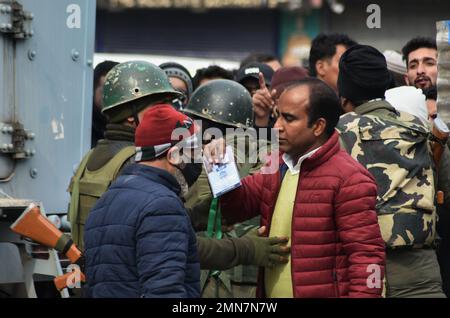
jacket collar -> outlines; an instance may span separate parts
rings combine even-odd
[[[355,107],[354,112],[359,115],[363,115],[380,109],[387,109],[387,110],[395,112],[396,111],[394,107],[387,102],[386,100],[382,99],[376,99],[363,104],[357,107]]]
[[[118,124],[107,124],[106,126],[106,130],[104,135],[106,139],[113,140],[134,142],[135,130],[135,128],[129,126]]]
[[[311,157],[305,159],[302,164],[301,171],[309,171],[321,165],[330,159],[335,154],[340,151],[339,136],[338,132],[334,131],[331,137],[327,141],[327,142],[320,147]]]
[[[166,187],[177,195],[180,195],[181,191],[181,188],[178,182],[174,176],[168,172],[162,169],[154,167],[148,166],[141,164],[135,163],[125,167],[121,175],[133,175],[140,176],[146,179],[162,185]]]
[[[299,173],[301,168],[301,165],[305,159],[312,157],[317,151],[319,151],[322,146],[319,147],[313,150],[302,156],[295,162],[292,157],[291,157],[286,153],[285,152],[282,156],[283,160],[286,164],[288,168],[291,172],[294,175]]]

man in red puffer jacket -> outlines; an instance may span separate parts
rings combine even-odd
[[[380,297],[385,263],[384,243],[380,231],[375,210],[377,187],[373,178],[367,170],[340,148],[338,133],[334,129],[339,119],[340,109],[338,98],[331,88],[320,80],[309,78],[297,82],[285,90],[278,102],[278,117],[275,127],[279,132],[281,155],[279,169],[243,178],[241,187],[224,195],[220,200],[223,216],[230,222],[240,222],[260,214],[262,219],[260,224],[268,227],[268,236],[290,236],[291,252],[289,263],[280,265],[260,271],[258,297],[310,297]],[[218,139],[204,150],[206,156],[212,161],[219,157],[223,143]]]

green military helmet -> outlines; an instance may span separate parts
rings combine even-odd
[[[116,65],[106,76],[105,83],[103,89],[103,105],[102,112],[109,118],[110,122],[116,123],[122,121],[138,112],[146,106],[155,101],[162,100],[171,101],[182,94],[173,89],[165,72],[157,66],[151,63],[144,61],[130,61]]]
[[[240,128],[247,128],[252,126],[253,111],[252,108],[252,99],[245,87],[238,83],[231,80],[217,79],[209,82],[199,87],[192,95],[188,104],[183,110],[183,112],[222,124]]]

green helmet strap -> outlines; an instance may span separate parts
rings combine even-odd
[[[135,104],[134,103],[132,107],[133,109],[133,115],[136,126],[136,127],[139,126],[139,122],[140,124],[139,120],[137,108]]]

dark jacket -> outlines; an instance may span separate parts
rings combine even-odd
[[[86,273],[88,285],[88,297],[119,297],[123,298],[140,297],[199,297],[200,293],[199,277],[200,273],[195,236],[188,216],[179,195],[180,189],[175,177],[163,170],[138,164],[133,164],[124,168],[122,174],[96,204],[89,215],[85,228],[85,243]]]
[[[381,284],[372,289],[366,282],[372,273],[369,266],[377,267],[382,282],[385,262],[384,244],[377,221],[375,208],[377,189],[373,178],[367,170],[354,160],[340,148],[336,131],[325,144],[310,158],[306,159],[302,163],[292,219],[291,256],[293,295],[300,298],[339,297],[381,297]],[[267,226],[269,234],[274,210],[281,184],[282,176],[279,169],[274,173],[258,174],[244,178],[241,187],[222,196],[221,201],[222,213],[230,223],[242,221],[261,213],[261,225]],[[264,296],[264,276],[261,272],[258,296]]]

